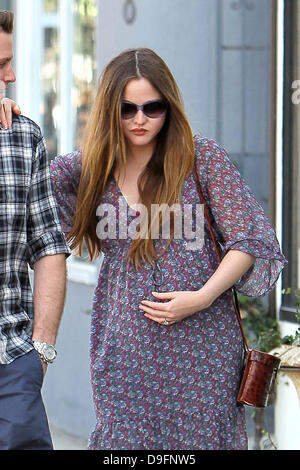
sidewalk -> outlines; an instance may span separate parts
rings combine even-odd
[[[53,442],[54,450],[87,450],[87,441],[77,436],[73,436],[65,431],[62,430],[53,425],[50,424],[50,429]]]

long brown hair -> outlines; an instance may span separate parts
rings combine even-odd
[[[100,203],[106,187],[113,175],[116,165],[119,167],[126,164],[126,143],[122,131],[120,110],[124,88],[131,79],[147,78],[169,104],[165,123],[158,136],[156,148],[145,170],[139,177],[138,185],[141,201],[151,215],[151,204],[166,204],[170,207],[175,203],[179,203],[183,182],[192,169],[194,161],[194,146],[192,132],[184,111],[181,95],[174,78],[164,61],[150,49],[139,48],[124,51],[109,63],[102,74],[95,102],[87,126],[82,152],[82,171],[78,193],[76,213],[73,227],[68,236],[72,248],[79,248],[80,254],[84,240],[92,260],[101,253],[101,243],[96,233],[97,220],[96,211]],[[148,260],[152,265],[157,256],[151,236],[133,240],[128,256],[132,264],[137,267]]]

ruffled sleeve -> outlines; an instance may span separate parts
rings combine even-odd
[[[77,194],[80,180],[81,170],[81,152],[77,151],[66,155],[56,157],[50,164],[50,172],[52,185],[55,197],[58,205],[59,217],[63,232],[67,235],[70,231],[73,225],[74,217],[76,208]]]
[[[235,285],[239,292],[249,296],[259,296],[266,295],[274,286],[280,274],[287,262],[281,250],[274,230],[271,226],[261,206],[256,200],[249,187],[224,149],[213,140],[195,136],[195,144],[196,166],[202,188],[211,217],[212,224],[218,239],[222,247],[222,258],[230,250],[239,250],[253,255],[256,259],[253,265]]]

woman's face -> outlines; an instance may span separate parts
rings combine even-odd
[[[144,146],[154,147],[156,140],[158,134],[164,125],[166,117],[166,111],[159,117],[155,118],[151,118],[145,115],[142,110],[138,110],[134,117],[127,119],[122,119],[122,128],[127,143],[131,148],[146,147]],[[124,90],[123,101],[129,102],[138,105],[142,105],[150,101],[161,100],[162,96],[145,77],[139,79],[133,79],[128,82]]]

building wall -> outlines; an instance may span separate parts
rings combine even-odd
[[[216,74],[216,37],[217,33],[216,10],[217,0],[189,0],[189,3],[179,0],[168,1],[152,0],[133,1],[136,11],[135,18],[132,23],[127,23],[124,17],[124,9],[129,2],[122,0],[116,0],[112,2],[99,2],[98,27],[98,42],[99,46],[98,57],[99,71],[113,57],[126,48],[137,47],[149,47],[159,54],[167,63],[174,75],[185,99],[186,110],[191,122],[194,132],[199,132],[212,136],[216,134],[216,108],[215,104]]]
[[[270,184],[274,184],[269,178],[271,166],[270,155],[270,102],[271,84],[270,67],[271,13],[271,0],[242,1],[234,2],[227,0],[218,2],[217,9],[218,20],[217,37],[218,60],[217,73],[217,126],[217,137],[229,152],[232,159],[236,161],[237,165],[261,204],[269,215],[269,204]]]

